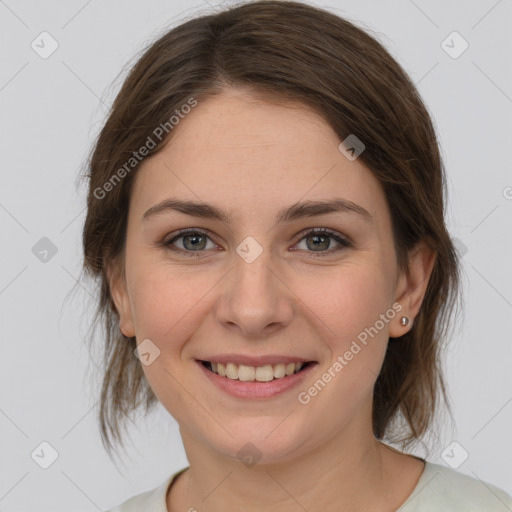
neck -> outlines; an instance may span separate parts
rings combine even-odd
[[[361,428],[362,424],[354,424],[303,454],[291,457],[287,461],[267,462],[263,460],[251,467],[247,467],[237,459],[226,457],[202,444],[186,432],[181,432],[190,466],[179,478],[167,498],[168,510],[195,510],[203,512],[232,512],[241,510],[253,512],[269,509],[278,512],[290,512],[302,509],[310,510],[357,511],[381,510],[385,501],[398,508],[408,495],[401,492],[390,497],[390,480],[396,479],[398,473],[391,470],[399,459],[412,457],[394,452],[375,439],[371,430]],[[407,492],[412,491],[419,474],[408,484]],[[416,471],[419,466],[416,460]]]

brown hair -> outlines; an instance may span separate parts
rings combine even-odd
[[[441,394],[449,406],[441,368],[441,351],[459,295],[460,276],[457,254],[444,222],[445,174],[432,121],[414,85],[400,66],[376,39],[350,22],[325,10],[294,1],[263,0],[244,4],[221,12],[193,18],[167,32],[148,47],[129,73],[115,101],[88,160],[88,182],[87,215],[83,231],[84,271],[95,278],[99,287],[99,300],[95,325],[102,319],[104,330],[104,366],[99,415],[102,440],[110,454],[113,439],[122,444],[120,424],[143,404],[146,414],[157,401],[134,354],[136,339],[123,337],[119,329],[119,318],[110,294],[106,270],[112,263],[121,272],[131,189],[138,165],[132,161],[130,170],[126,165],[135,151],[144,146],[157,127],[169,124],[169,117],[193,98],[197,101],[220,92],[224,86],[247,87],[264,97],[298,101],[320,113],[342,141],[353,133],[367,146],[359,158],[373,173],[382,185],[391,214],[394,240],[399,268],[407,270],[407,252],[423,239],[436,251],[436,260],[421,308],[410,330],[397,340],[390,340],[381,372],[375,384],[373,408],[373,429],[375,437],[407,445],[420,439],[432,424]],[[152,155],[161,149],[174,133],[171,129],[147,154]]]

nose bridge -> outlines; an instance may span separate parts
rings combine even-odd
[[[292,314],[292,306],[286,290],[278,276],[278,271],[272,256],[272,251],[270,247],[261,244],[251,237],[247,237],[238,246],[233,256],[233,263],[234,267],[228,275],[227,285],[224,289],[222,306],[219,310],[219,321],[232,325],[236,324],[246,335],[258,335],[288,323]]]
[[[244,241],[237,249],[237,256],[235,259],[234,278],[237,293],[251,297],[257,298],[263,294],[265,299],[271,299],[274,276],[275,271],[272,270],[272,255],[269,247],[264,248],[260,245],[256,246],[255,241]]]

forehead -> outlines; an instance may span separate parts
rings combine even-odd
[[[141,210],[165,199],[169,194],[218,204],[229,210],[242,210],[248,215],[274,209],[302,200],[323,200],[334,195],[358,203],[377,217],[387,208],[379,182],[360,160],[350,161],[338,150],[340,139],[326,121],[311,108],[300,103],[284,101],[280,103],[264,101],[245,91],[229,90],[218,95],[199,101],[196,107],[175,126],[170,142],[158,153],[141,163],[134,186],[134,208]]]
[[[267,102],[245,90],[229,89],[220,94],[200,101],[193,111],[180,121],[171,143],[175,149],[168,148],[175,154],[188,151],[193,147],[199,156],[205,157],[209,155],[227,160],[235,161],[239,157],[246,167],[249,163],[258,168],[258,161],[250,158],[251,154],[260,157],[264,157],[266,162],[277,162],[279,156],[287,162],[300,162],[302,155],[327,151],[331,145],[337,146],[337,139],[336,135],[322,117],[307,105],[287,100]]]

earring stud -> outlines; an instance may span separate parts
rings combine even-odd
[[[409,318],[405,316],[402,316],[400,321],[402,326],[407,326],[409,323]]]

